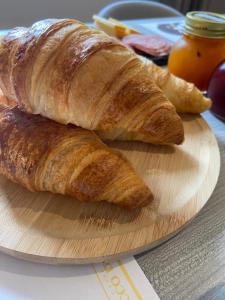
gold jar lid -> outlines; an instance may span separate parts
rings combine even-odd
[[[201,11],[193,11],[186,14],[185,27],[184,29],[186,33],[198,36],[206,37],[211,38],[225,38],[225,16],[216,13]]]

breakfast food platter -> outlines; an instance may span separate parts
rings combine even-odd
[[[199,212],[209,198],[217,182],[220,166],[219,149],[214,135],[200,114],[211,107],[212,102],[193,84],[175,76],[167,70],[140,56],[119,41],[76,20],[68,19],[49,19],[36,22],[30,27],[13,29],[1,40],[0,55],[0,240],[0,251],[14,256],[33,261],[52,264],[72,264],[98,262],[133,254],[152,248],[176,233]],[[138,40],[142,50],[151,50],[147,46],[153,39]],[[124,26],[123,33],[133,30]],[[114,21],[116,28],[123,26]]]
[[[1,176],[0,181],[0,250],[13,256],[32,261],[53,264],[72,264],[98,262],[112,258],[117,258],[142,252],[155,246],[179,230],[198,213],[208,200],[214,189],[219,175],[220,163],[219,149],[215,137],[203,117],[186,115],[183,120],[185,135],[185,142],[180,146],[158,146],[137,142],[110,142],[109,146],[122,152],[132,164],[137,173],[151,189],[155,197],[151,204],[144,208],[130,211],[105,203],[81,203],[72,198],[43,192],[33,193]]]

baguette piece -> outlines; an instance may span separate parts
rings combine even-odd
[[[11,180],[22,185],[31,191],[48,191],[74,197],[78,200],[85,202],[95,202],[106,201],[130,209],[144,206],[149,204],[153,198],[151,191],[135,173],[127,160],[118,152],[112,150],[102,143],[95,133],[72,125],[65,126],[45,118],[39,115],[33,115],[22,112],[16,107],[10,108],[0,104],[0,172]]]
[[[69,19],[63,20],[50,19],[41,21],[28,28],[15,28],[3,38],[0,48],[0,86],[7,97],[17,102],[20,109],[33,114],[40,114],[63,124],[71,123],[86,129],[95,130],[103,139],[120,140],[138,140],[155,144],[180,144],[184,137],[183,124],[175,109],[152,79],[147,75],[145,66],[135,53],[117,40],[97,30],[92,29],[78,21]]]
[[[210,108],[212,103],[210,99],[206,97],[204,97],[200,90],[192,83],[190,83],[182,79],[177,77],[169,72],[168,70],[161,68],[148,59],[144,58],[140,58],[146,65],[150,76],[165,94],[169,100],[176,108],[177,112],[182,113],[194,113],[192,114],[204,112]]]

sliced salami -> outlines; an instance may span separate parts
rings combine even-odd
[[[141,51],[147,54],[154,56],[162,56],[167,55],[170,51],[172,44],[172,43],[166,40],[159,36],[155,35],[147,35],[133,34],[127,36],[123,38],[122,42],[129,46],[133,48]]]

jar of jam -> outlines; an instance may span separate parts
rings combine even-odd
[[[207,90],[210,77],[213,71],[218,64],[225,59],[225,17],[221,14],[199,11],[195,11],[187,13],[185,23],[183,36],[174,45],[171,50],[168,62],[168,67],[171,73],[188,81],[193,83],[200,89],[204,91]]]

